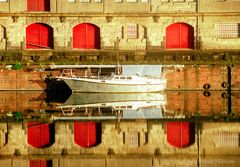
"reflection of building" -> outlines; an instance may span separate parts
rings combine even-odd
[[[80,161],[83,167],[98,164],[105,167],[109,165],[119,167],[119,164],[126,166],[132,166],[138,164],[139,167],[144,166],[156,167],[163,166],[195,166],[199,163],[203,166],[209,166],[213,165],[224,166],[229,163],[234,167],[240,166],[238,156],[240,152],[239,145],[240,138],[239,136],[240,132],[239,123],[202,123],[172,122],[164,123],[157,121],[148,121],[122,122],[118,123],[114,121],[106,121],[102,122],[60,122],[54,123],[55,129],[48,141],[54,138],[54,140],[50,145],[41,147],[40,149],[38,143],[35,148],[31,143],[33,139],[29,140],[29,136],[35,138],[35,143],[39,141],[46,141],[47,126],[51,124],[42,124],[42,126],[32,124],[36,131],[41,133],[34,136],[33,131],[29,133],[29,129],[26,124],[18,123],[0,123],[0,154],[2,157],[0,160],[0,166],[9,167],[18,167],[19,163],[24,166],[40,164],[47,167],[54,166],[79,166]],[[22,155],[29,158],[25,158],[16,156],[13,158],[9,158],[5,155]],[[62,158],[58,155],[64,155]],[[41,136],[45,136],[44,140]]]
[[[0,3],[0,26],[0,48],[3,49],[65,49],[69,50],[76,49],[99,49],[103,50],[108,49],[132,50],[159,49],[192,49],[196,48],[207,49],[239,49],[239,2],[235,1],[225,1],[217,2],[212,0],[206,2],[194,0],[166,0],[156,1],[144,0],[140,1],[134,0],[96,0],[92,1],[88,0],[70,0],[66,1],[62,0],[38,0],[34,1],[28,0],[2,0]]]
[[[6,158],[0,160],[0,165],[6,167],[34,167],[30,165],[38,165],[41,163],[42,167],[50,167],[54,166],[63,167],[69,166],[74,167],[80,167],[78,166],[85,167],[93,166],[108,167],[130,167],[134,166],[143,167],[170,167],[174,166],[183,167],[198,167],[198,165],[204,167],[214,166],[223,167],[229,166],[234,167],[239,167],[240,162],[238,157],[214,157],[204,158],[198,163],[198,159],[194,157],[184,156],[174,156],[168,157],[170,156],[152,157],[142,157],[144,156],[138,157],[129,155],[128,157],[113,157],[115,156],[97,157],[92,158],[90,157],[82,157],[78,155],[77,157],[71,156],[54,157],[52,160],[35,159],[21,158]]]
[[[38,91],[16,92],[14,91],[5,91],[0,93],[0,109],[1,113],[0,115],[2,120],[7,120],[9,116],[16,112],[22,112],[24,119],[29,119],[30,117],[39,119],[39,118],[43,117],[47,119],[52,119],[53,117],[59,117],[71,114],[70,116],[81,117],[87,119],[106,119],[115,119],[119,118],[123,119],[148,119],[181,118],[189,118],[197,116],[201,116],[202,118],[217,115],[221,118],[225,118],[229,112],[235,113],[236,117],[240,113],[239,92],[232,92],[231,96],[225,91],[167,91],[162,94],[157,94],[153,93],[152,96],[146,97],[137,95],[139,94],[129,94],[134,96],[123,96],[114,99],[120,101],[114,101],[113,95],[108,99],[104,96],[105,98],[101,100],[97,97],[103,97],[99,94],[90,100],[87,96],[82,96],[84,101],[77,101],[76,97],[78,100],[82,99],[78,96],[69,99],[69,104],[66,103],[66,106],[62,113],[58,106],[64,102],[62,101],[51,101],[51,99],[46,100],[47,95],[46,92]],[[61,94],[56,94],[63,99],[52,99],[55,100],[65,100],[68,98]],[[134,104],[133,102],[137,102],[137,107],[131,108],[129,107]],[[90,101],[97,104],[94,108],[94,104],[89,104]],[[143,102],[143,105],[139,106],[139,102]],[[80,105],[83,103],[87,104],[89,105]],[[115,108],[114,108],[110,105],[115,105]],[[232,106],[228,106],[230,102]],[[95,96],[89,96],[90,98]],[[91,107],[86,109],[86,107]]]
[[[196,137],[194,125],[187,123],[175,123],[175,129],[169,129],[173,123],[166,125],[162,123],[142,121],[136,122],[123,122],[117,123],[114,121],[107,121],[99,123],[93,122],[62,122],[51,124],[45,123],[41,124],[34,122],[22,125],[18,123],[6,124],[1,124],[1,133],[0,135],[1,139],[0,154],[5,155],[20,154],[22,155],[37,154],[41,155],[46,154],[68,154],[72,155],[79,154],[99,154],[103,155],[112,154],[131,154],[135,153],[146,154],[180,154],[182,153],[197,154],[197,144],[194,139]],[[174,142],[170,139],[175,137]],[[180,144],[184,141],[183,145]]]
[[[124,155],[137,153],[137,154],[160,155],[176,154],[183,155],[209,155],[213,154],[224,155],[237,155],[240,153],[239,146],[239,123],[202,123],[201,126],[197,126],[193,123],[182,122],[160,123],[156,121],[147,121],[125,122],[116,123],[115,121],[107,121],[99,123],[93,122],[60,122],[53,124],[35,124],[28,128],[26,124],[16,123],[1,124],[0,139],[1,137],[0,155],[11,155],[16,154],[27,155],[38,154],[36,155],[54,154],[58,155],[63,154],[69,155],[88,154],[106,155],[111,154]],[[55,129],[51,130],[51,127],[55,127]]]
[[[165,111],[166,116],[172,116],[172,117],[180,115],[187,116],[192,116],[197,113],[198,113],[202,116],[210,116],[214,114],[221,115],[226,115],[229,111],[228,106],[229,100],[225,97],[222,96],[226,94],[226,92],[219,92],[213,91],[207,92],[210,94],[206,94],[206,92],[202,91],[173,91],[167,93],[167,105],[165,106],[166,112]],[[234,105],[233,101],[237,101],[238,100],[233,98],[232,105],[232,107],[238,109],[234,111],[239,111],[238,107]]]

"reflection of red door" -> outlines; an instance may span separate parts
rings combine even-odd
[[[194,47],[194,31],[193,27],[187,24],[183,23],[176,23],[167,27],[166,32],[166,47],[167,49],[176,48],[188,48],[193,49]]]
[[[52,161],[50,160],[30,160],[29,163],[29,167],[51,167],[52,165]]]
[[[28,143],[34,147],[38,148],[42,148],[50,145],[53,140],[54,131],[52,129],[52,125],[47,123],[43,124],[38,122],[29,122],[27,126],[28,126],[27,137],[28,137],[27,139]]]
[[[80,24],[74,27],[73,30],[73,48],[88,49],[100,49],[100,29],[96,26],[92,24],[84,23],[85,24]]]
[[[34,23],[36,24],[32,24],[26,28],[26,48],[29,49],[44,49],[53,48],[53,29],[49,26],[45,24],[39,23]]]
[[[74,125],[74,139],[75,143],[83,147],[89,147],[93,146],[97,144],[97,129],[96,125],[98,125],[94,122],[75,122]]]
[[[27,11],[50,11],[50,0],[27,0]]]
[[[185,147],[190,145],[194,143],[195,137],[195,132],[194,125],[193,123],[185,122],[168,122],[166,128],[167,126],[166,132],[167,130],[167,142],[176,147]]]

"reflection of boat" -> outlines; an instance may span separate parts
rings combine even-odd
[[[103,76],[102,77],[98,76],[91,76],[85,75],[85,77],[81,77],[74,74],[72,70],[66,69],[68,70],[63,70],[63,73],[58,78],[62,80],[71,88],[73,92],[129,92],[156,92],[164,90],[166,85],[166,80],[161,78],[151,78],[147,76],[140,76],[136,75],[128,76],[121,75]]]
[[[112,110],[125,110],[123,109],[132,110],[137,110],[140,108],[161,106],[166,104],[166,99],[165,94],[161,93],[132,93],[128,94],[120,93],[115,94],[113,93],[75,93],[77,94],[72,94],[66,102],[62,105],[58,107],[62,109],[67,108],[73,107],[74,108],[88,108],[93,107],[91,108],[98,107],[103,108],[110,107],[114,109]]]
[[[128,119],[137,118],[141,118],[145,119],[150,118],[161,118],[164,107],[166,103],[166,99],[165,94],[161,93],[132,93],[128,94],[120,93],[115,94],[113,93],[77,93],[71,95],[67,101],[62,105],[58,106],[57,108],[61,109],[64,115],[73,115],[75,110],[75,114],[82,111],[89,116],[94,115],[92,111],[98,110],[96,112],[100,113],[101,117],[106,119],[105,115],[107,114],[109,117],[109,108],[112,112],[112,114],[118,117],[122,117]],[[78,117],[77,119],[82,119]],[[70,117],[66,117],[67,119]]]

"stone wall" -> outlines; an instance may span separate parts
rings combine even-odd
[[[152,12],[166,13],[177,12],[181,13],[182,12],[193,12],[193,13],[197,11],[197,4],[196,0],[152,0],[151,2],[151,6]]]
[[[199,3],[199,11],[202,12],[207,12],[205,13],[212,12],[239,12],[240,9],[239,2],[235,0],[200,0]]]

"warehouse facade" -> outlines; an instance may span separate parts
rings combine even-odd
[[[57,50],[136,50],[171,50],[188,49],[192,50],[223,49],[239,49],[240,43],[240,1],[236,0],[208,0],[204,1],[194,0],[0,0],[0,50],[44,50],[48,49]]]

